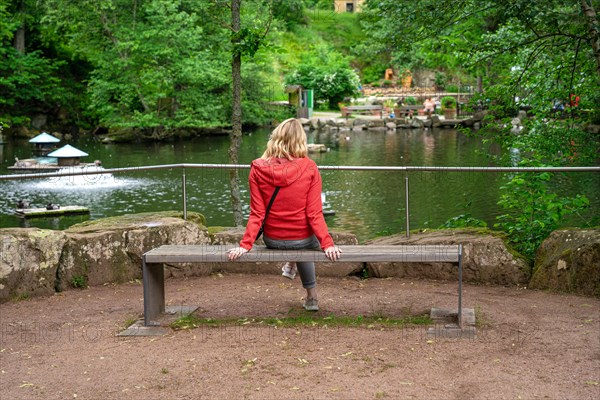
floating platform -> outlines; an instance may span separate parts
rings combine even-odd
[[[22,172],[40,172],[44,173],[49,172],[56,172],[62,170],[72,170],[75,168],[79,168],[84,169],[92,167],[97,167],[100,165],[96,162],[92,163],[80,163],[76,165],[59,165],[56,163],[43,163],[36,159],[24,159],[22,160],[17,160],[14,165],[8,167],[7,169],[11,171]]]
[[[310,152],[326,152],[328,151],[326,146],[323,144],[308,144],[307,146],[307,150]]]
[[[86,207],[80,206],[60,206],[60,208],[56,209],[49,210],[45,208],[34,208],[16,209],[14,212],[16,216],[26,218],[42,217],[53,216],[72,215],[79,214],[87,214],[91,211]]]

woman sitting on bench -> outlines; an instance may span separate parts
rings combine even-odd
[[[322,211],[321,193],[322,185],[321,177],[315,162],[308,158],[306,134],[299,120],[291,118],[283,122],[272,132],[265,151],[262,157],[252,162],[249,178],[251,209],[244,236],[239,246],[228,250],[228,259],[233,261],[252,249],[253,242],[258,239],[264,226],[264,243],[270,248],[294,250],[305,249],[322,249],[328,259],[335,261],[340,258],[341,250],[335,246],[324,219]],[[310,311],[318,311],[315,266],[314,262],[297,262],[297,268],[307,294],[303,307]]]

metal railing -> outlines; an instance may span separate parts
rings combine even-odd
[[[409,178],[408,172],[500,172],[504,173],[511,172],[519,173],[532,172],[600,172],[600,166],[570,167],[447,167],[425,166],[317,166],[321,170],[381,171],[390,171],[405,172],[406,237],[410,237]],[[6,175],[0,175],[0,180],[20,180],[89,175],[111,174],[182,168],[182,197],[183,217],[187,220],[187,206],[186,169],[249,169],[251,165],[241,164],[194,164],[182,163],[180,164],[171,164],[131,167],[103,169],[99,169],[93,166],[89,167],[71,167],[63,168],[58,172],[22,173]]]

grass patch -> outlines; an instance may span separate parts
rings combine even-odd
[[[72,277],[71,282],[71,286],[74,288],[82,289],[87,287],[87,279],[85,276],[81,275],[77,275]]]
[[[17,294],[12,297],[11,300],[15,302],[24,301],[30,299],[30,294],[26,292],[22,292],[22,293]]]
[[[127,318],[123,323],[122,329],[126,329],[133,325],[134,324],[139,320],[139,318],[135,316],[131,316]]]
[[[368,328],[399,327],[403,327],[413,325],[429,325],[434,323],[428,315],[407,316],[400,318],[388,316],[336,316],[332,314],[326,316],[316,315],[313,313],[303,311],[299,311],[296,315],[289,315],[281,318],[275,317],[235,318],[214,319],[210,318],[201,318],[192,314],[184,315],[169,325],[176,330],[193,329],[202,326],[207,326],[228,325],[232,326],[253,325],[258,325],[280,327],[364,327]]]

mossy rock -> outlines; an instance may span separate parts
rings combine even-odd
[[[552,290],[600,297],[600,228],[592,229],[568,229],[555,231],[545,240],[537,251],[533,274],[530,284],[531,288]]]
[[[0,242],[2,247],[0,254],[0,302],[6,301],[10,299],[23,299],[39,295],[49,295],[54,293],[56,274],[63,246],[67,240],[67,236],[62,231],[48,230],[33,228],[6,228],[0,230]]]
[[[402,234],[378,238],[367,242],[366,244],[381,245],[446,245],[463,244],[463,279],[468,282],[502,285],[509,285],[528,284],[531,268],[527,261],[517,253],[507,244],[505,235],[496,231],[492,231],[486,228],[458,228],[454,229],[443,229],[412,232],[410,239]],[[421,278],[447,280],[457,280],[456,266],[450,263],[404,263],[367,263],[370,276],[381,277]]]
[[[183,212],[179,211],[164,211],[160,212],[153,212],[121,215],[94,220],[90,220],[70,226],[66,231],[76,233],[92,232],[102,230],[109,228],[114,229],[125,229],[137,226],[151,226],[158,223],[162,219],[174,218],[183,219]],[[194,223],[205,230],[206,220],[202,214],[196,212],[187,212],[187,221]]]

